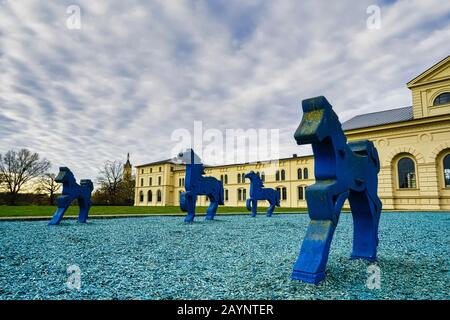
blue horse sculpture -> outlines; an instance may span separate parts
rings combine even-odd
[[[204,167],[200,159],[191,148],[185,151],[186,152],[179,153],[177,159],[181,162],[186,164],[185,188],[186,192],[180,194],[180,207],[183,212],[188,212],[184,222],[189,223],[193,222],[195,215],[195,210],[197,198],[200,195],[207,195],[210,201],[210,207],[207,209],[206,220],[213,220],[217,211],[219,205],[224,205],[224,190],[222,182],[213,177],[204,177]]]
[[[79,186],[72,172],[66,167],[61,167],[58,175],[55,179],[56,182],[64,184],[63,185],[62,195],[57,198],[57,210],[48,225],[58,225],[62,219],[65,213],[73,200],[77,199],[80,210],[78,218],[78,222],[85,223],[88,217],[88,213],[91,206],[91,195],[93,188],[93,184],[91,180],[81,180]]]
[[[246,202],[246,206],[249,211],[251,211],[251,216],[254,217],[257,215],[257,200],[266,200],[269,202],[270,206],[267,211],[267,217],[271,217],[274,211],[275,206],[280,207],[280,198],[279,194],[275,189],[267,188],[263,188],[264,186],[263,182],[260,177],[255,172],[251,171],[244,176],[250,180],[250,198]]]
[[[348,143],[337,116],[325,97],[322,96],[302,101],[303,115],[301,123],[295,133],[296,144],[312,144],[314,156],[316,183],[306,188],[306,198],[311,221],[309,225],[297,260],[293,268],[292,279],[301,280],[305,282],[317,284],[324,279],[326,266],[333,236],[344,202],[348,197],[353,217],[353,250],[351,258],[359,258],[371,261],[376,260],[378,240],[378,228],[382,205],[377,193],[380,165],[377,151],[372,142],[367,140]]]

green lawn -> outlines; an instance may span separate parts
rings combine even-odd
[[[144,214],[142,215],[155,214],[184,214],[178,206],[156,207],[116,206],[93,206],[88,214],[93,215],[120,215],[122,214],[135,215]],[[56,206],[0,206],[0,217],[17,217],[48,216],[52,216],[55,210]],[[245,207],[219,207],[218,214],[225,213],[248,213]],[[276,208],[275,212],[306,212],[306,208]],[[71,215],[74,216],[78,215],[78,206],[71,206],[66,214],[67,216]],[[197,207],[197,213],[205,213],[207,207]],[[257,212],[265,212],[268,208],[260,207]]]

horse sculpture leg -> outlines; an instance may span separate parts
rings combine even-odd
[[[335,228],[335,226],[331,220],[311,220],[307,230],[307,232],[303,241],[299,256],[294,266],[294,269],[291,278],[295,280],[300,280],[309,283],[317,284],[325,278],[325,269],[327,262],[331,243]]]
[[[79,210],[78,221],[80,223],[86,223],[88,217],[88,213],[90,209],[91,205],[90,200],[81,198],[78,199],[78,200],[80,211]]]
[[[73,199],[66,195],[63,195],[57,198],[57,209],[54,214],[51,220],[48,224],[49,225],[59,225],[59,224]]]
[[[271,217],[272,216],[276,205],[276,201],[271,199],[268,200],[270,205],[267,211],[266,215],[267,217]]]
[[[376,195],[376,199],[371,199],[367,190],[360,192],[350,191],[349,199],[353,218],[353,249],[351,257],[353,259],[364,259],[370,261],[375,261],[376,257],[378,241],[378,228],[381,210],[381,202],[376,203],[378,198]]]
[[[49,225],[59,225],[59,224],[68,208],[69,207],[58,207],[53,216],[51,220],[48,224]]]
[[[210,199],[211,202],[210,205],[207,210],[205,220],[213,220],[217,211],[219,204],[218,200],[216,200],[216,197],[211,196]]]
[[[345,201],[348,196],[348,192],[333,195],[332,191],[333,185],[323,185],[317,184],[308,187],[306,194],[307,201],[311,220],[301,247],[300,253],[296,262],[294,268],[291,278],[295,280],[300,280],[309,283],[317,284],[325,278],[325,270],[329,254],[330,247],[341,209]],[[321,199],[321,201],[316,200]]]
[[[253,199],[254,198],[250,198],[246,200],[246,206],[248,211],[251,211],[251,217],[256,217],[257,213],[257,200]]]
[[[197,196],[195,195],[191,195],[187,193],[184,193],[183,198],[181,201],[181,205],[182,209],[184,207],[187,212],[187,215],[185,219],[185,223],[192,223],[194,219],[195,215],[195,211]]]

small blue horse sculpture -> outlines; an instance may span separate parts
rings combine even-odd
[[[246,202],[246,206],[249,211],[251,211],[251,216],[254,217],[257,215],[257,200],[266,200],[269,202],[270,206],[267,211],[267,217],[271,217],[274,211],[275,206],[280,207],[280,197],[278,192],[274,189],[268,188],[264,188],[264,184],[259,175],[252,171],[245,175],[245,178],[248,178],[250,181],[250,198]]]
[[[180,207],[183,212],[188,212],[184,222],[189,223],[193,222],[195,215],[195,210],[197,198],[200,195],[207,195],[210,201],[210,205],[206,214],[206,220],[213,220],[217,211],[219,205],[224,205],[224,190],[222,182],[213,177],[204,177],[204,167],[200,159],[191,148],[183,152],[179,153],[177,159],[180,162],[186,164],[185,187],[186,192],[180,194]]]
[[[353,250],[351,258],[359,258],[371,261],[376,260],[376,256],[378,241],[378,228],[382,205],[377,193],[380,165],[377,151],[371,141],[355,141],[348,144],[337,116],[325,97],[322,96],[302,101],[303,115],[301,123],[295,133],[296,144],[312,144],[314,156],[316,183],[306,188],[306,197],[309,214],[311,220],[292,273],[292,279],[301,280],[305,282],[317,284],[324,279],[326,266],[333,236],[344,202],[348,198],[353,218]]]
[[[62,219],[65,213],[73,200],[77,199],[80,210],[78,218],[78,222],[85,223],[88,217],[88,213],[91,206],[91,195],[93,188],[93,184],[91,180],[81,180],[79,186],[72,172],[66,167],[61,167],[58,175],[55,179],[56,182],[64,184],[63,185],[62,195],[57,198],[57,210],[48,225],[58,225]]]

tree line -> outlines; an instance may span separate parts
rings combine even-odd
[[[11,205],[47,204],[54,205],[56,197],[60,194],[62,185],[55,181],[57,174],[50,171],[52,166],[50,161],[46,159],[41,159],[38,153],[34,153],[27,149],[21,149],[19,150],[10,150],[3,154],[0,153],[0,203]],[[135,181],[133,176],[124,172],[124,164],[118,160],[113,161],[106,161],[100,169],[95,181],[96,187],[92,195],[93,204],[102,205],[133,205],[134,201],[134,193]],[[24,192],[25,187],[32,183],[34,192]]]

